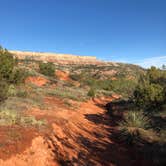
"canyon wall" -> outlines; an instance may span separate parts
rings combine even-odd
[[[21,60],[25,59],[42,61],[47,62],[51,62],[59,64],[100,64],[105,63],[99,60],[94,56],[79,56],[68,54],[49,53],[35,52],[16,51],[8,51],[11,53],[17,58]]]

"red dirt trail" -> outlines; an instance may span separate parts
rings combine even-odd
[[[51,106],[50,109],[46,110],[34,109],[29,111],[28,113],[37,117],[38,118],[46,118],[51,128],[45,133],[39,135],[32,139],[31,146],[26,148],[23,152],[14,154],[9,158],[4,160],[0,159],[0,166],[62,166],[60,165],[69,166],[119,166],[134,166],[138,165],[141,166],[141,162],[139,162],[133,159],[133,154],[127,149],[123,146],[111,140],[111,132],[113,128],[111,125],[111,119],[105,114],[105,110],[103,107],[103,105],[111,101],[112,98],[95,99],[87,102],[79,103],[75,103],[79,106],[78,110],[71,110],[64,105],[60,99],[48,97],[44,101]]]

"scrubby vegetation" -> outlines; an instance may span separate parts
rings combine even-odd
[[[165,117],[166,113],[165,105],[166,101],[166,71],[162,69],[157,69],[156,67],[152,67],[147,70],[146,74],[142,75],[141,76],[139,81],[133,92],[133,95],[130,96],[128,101],[125,102],[119,101],[116,103],[118,107],[114,110],[113,103],[108,105],[108,113],[112,116],[122,115],[118,124],[119,128],[119,138],[126,143],[135,146],[139,149],[139,153],[143,153],[146,160],[151,158],[155,166],[156,165],[165,165],[166,161],[164,158],[164,154],[166,154],[166,148],[165,150],[166,140],[166,134],[165,136],[166,128],[166,121]],[[148,157],[146,153],[149,153]],[[115,110],[117,111],[115,115]]]
[[[138,83],[139,77],[144,74],[144,70],[136,66],[128,65],[123,65],[121,66],[94,66],[76,67],[76,70],[73,69],[70,78],[76,81],[80,82],[81,86],[84,87],[88,86],[90,88],[88,89],[93,89],[96,93],[96,95],[101,94],[100,92],[102,92],[106,91],[111,93],[115,93],[127,98],[132,95],[135,88]],[[135,72],[138,70],[138,71],[137,75]]]
[[[70,108],[72,102],[83,102],[93,98],[104,96],[112,96],[112,94],[118,94],[120,99],[107,104],[106,107],[110,116],[115,122],[116,126],[118,129],[118,136],[119,140],[126,144],[137,148],[138,152],[144,155],[145,160],[152,158],[154,165],[164,165],[166,162],[163,157],[166,152],[166,94],[166,73],[165,66],[161,69],[153,67],[147,70],[135,65],[117,63],[116,65],[111,64],[105,65],[59,65],[51,63],[45,63],[32,60],[34,59],[16,60],[6,49],[0,48],[0,125],[3,126],[19,125],[24,127],[31,126],[36,126],[38,127],[46,124],[45,120],[38,120],[33,116],[27,116],[23,111],[31,108],[50,109],[49,103],[45,102],[46,98],[58,98]],[[24,84],[25,77],[35,77],[37,76],[46,79],[46,83],[38,86],[32,82],[27,82]],[[63,80],[54,75],[56,70],[68,71],[70,74],[68,80]]]
[[[88,92],[88,94],[87,95],[91,97],[95,97],[95,91],[92,87]]]
[[[145,76],[140,80],[140,84],[139,84],[134,92],[134,101],[138,107],[143,108],[143,109],[152,113],[152,111],[157,111],[155,110],[161,111],[162,104],[163,105],[166,101],[166,71],[158,69],[154,67],[152,67],[152,68],[148,70],[146,76]]]
[[[39,72],[47,76],[54,76],[55,74],[55,68],[54,64],[50,62],[46,63],[40,62],[39,65]]]
[[[8,92],[10,85],[14,84],[15,85],[21,83],[22,83],[26,76],[26,74],[25,70],[21,69],[19,69],[17,65],[17,61],[7,50],[0,47],[0,101],[1,101],[5,100],[8,96]]]
[[[3,126],[15,125],[17,124],[25,126],[35,126],[39,127],[46,124],[47,123],[43,120],[36,120],[35,117],[31,116],[28,116],[22,115],[17,111],[11,110],[13,111],[9,110],[1,110],[0,113],[0,126],[4,125]]]
[[[41,120],[37,121],[34,117],[25,116],[19,112],[19,107],[21,107],[20,103],[18,98],[23,98],[23,100],[25,99],[28,94],[26,87],[22,86],[26,77],[28,76],[28,72],[25,68],[21,68],[18,64],[18,60],[14,58],[12,54],[10,54],[7,50],[0,47],[0,125],[4,125],[2,126],[9,125],[30,125],[39,126],[45,123]],[[10,105],[11,100],[12,102],[11,96],[14,100],[15,97],[17,99]],[[6,99],[10,98],[9,101]],[[14,109],[15,106],[17,110]],[[7,108],[10,107],[10,109]]]

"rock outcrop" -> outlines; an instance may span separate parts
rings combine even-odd
[[[99,60],[94,56],[79,56],[68,54],[49,53],[35,52],[16,51],[8,51],[11,53],[17,58],[21,60],[25,59],[30,60],[35,60],[47,62],[51,62],[59,64],[82,64],[80,65],[87,64],[101,64],[105,62]]]

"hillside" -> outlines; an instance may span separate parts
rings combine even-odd
[[[24,59],[32,60],[43,61],[47,62],[51,62],[59,64],[90,64],[99,64],[104,63],[101,61],[96,59],[98,58],[91,56],[79,56],[68,54],[49,53],[34,52],[18,51],[10,51],[14,56],[21,60],[26,60]]]
[[[0,53],[0,57],[3,62],[0,67],[0,102],[0,166],[38,166],[89,166],[93,165],[102,166],[136,166],[155,165],[150,159],[145,157],[141,150],[142,145],[130,146],[126,140],[121,139],[120,130],[118,125],[128,112],[129,108],[135,109],[131,100],[134,92],[139,83],[139,80],[145,75],[147,71],[137,65],[99,61],[94,57],[79,57],[71,55],[65,55],[42,53],[8,52],[2,49]],[[156,135],[150,130],[145,130],[141,128],[141,134],[146,137],[145,140],[150,144],[159,140],[160,135]],[[17,57],[16,62],[13,57]]]

